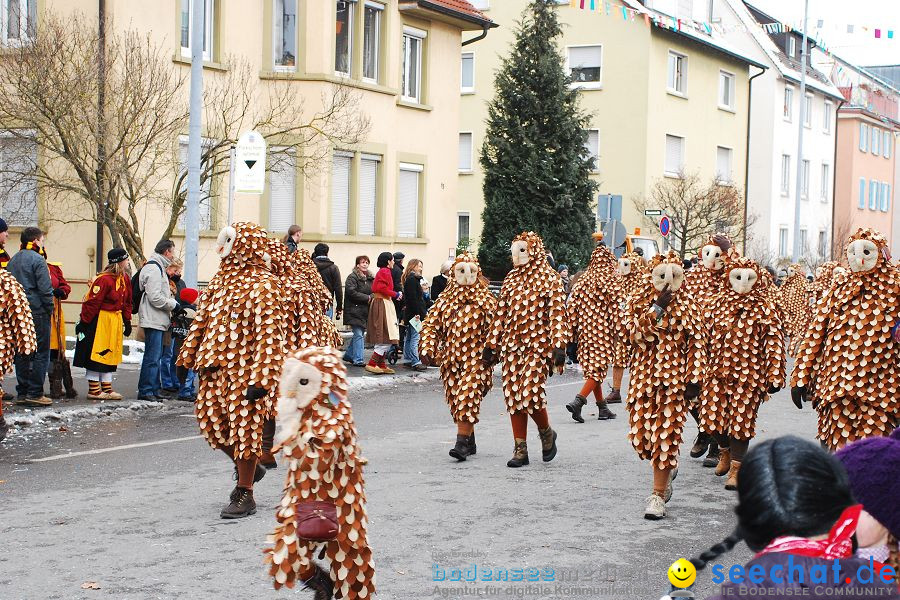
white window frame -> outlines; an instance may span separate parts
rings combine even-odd
[[[422,81],[423,83],[422,70],[423,60],[425,48],[425,41],[427,38],[427,32],[413,27],[404,26],[403,31],[403,43],[401,47],[403,55],[401,62],[402,76],[401,80],[402,84],[401,96],[402,100],[417,104],[422,104]],[[416,57],[416,96],[412,96],[407,93],[409,90],[409,80],[407,70],[407,66],[410,61],[410,56],[412,44],[407,43],[407,38],[417,39],[419,43],[418,46],[419,50]]]
[[[590,173],[599,173],[600,171],[599,161],[600,155],[600,133],[599,129],[594,128],[590,128],[586,130],[589,139],[586,142],[585,146],[588,150],[589,154],[593,161],[593,166]],[[596,133],[597,145],[596,153],[595,154],[590,146],[590,136],[592,133]]]
[[[203,61],[212,61],[212,49],[214,46],[214,10],[215,0],[199,0],[205,2],[205,7],[204,11],[205,19],[204,23],[206,44],[203,53]],[[190,40],[192,39],[194,25],[193,20],[192,0],[181,0],[182,5],[187,2],[188,10],[188,46],[181,46],[180,51],[182,57],[189,59],[191,58]]]
[[[830,164],[823,162],[821,165],[820,188],[820,200],[827,203],[829,194],[831,179]]]
[[[812,121],[813,95],[809,93],[805,95],[804,118],[804,127],[810,130]]]
[[[788,57],[795,60],[796,54],[796,50],[797,42],[796,38],[792,35],[788,34],[787,38],[786,51]]]
[[[827,230],[819,230],[818,235],[818,243],[817,245],[818,255],[823,258],[827,255]]]
[[[272,40],[273,70],[276,72],[286,72],[288,73],[297,71],[297,64],[299,60],[299,4],[301,0],[295,0],[295,7],[296,13],[293,17],[298,21],[295,25],[295,37],[294,42],[295,48],[294,65],[281,65],[277,64],[279,59],[277,51],[279,40],[283,34],[278,28],[278,21],[279,17],[277,7],[279,2],[283,3],[287,0],[272,0]],[[281,39],[282,50],[283,55],[283,39]]]
[[[688,56],[673,50],[669,50],[667,60],[667,93],[686,98],[688,93]],[[677,69],[680,61],[681,69]],[[675,72],[671,72],[674,64]]]
[[[716,146],[716,176],[717,184],[727,186],[733,185],[733,165],[734,149],[729,147],[721,146]],[[718,158],[720,149],[728,151],[728,172],[722,177],[723,174],[719,172]]]
[[[786,85],[784,89],[783,100],[783,117],[785,121],[792,122],[793,114],[793,108],[794,86]]]
[[[469,136],[470,143],[469,148],[469,159],[468,157],[469,166],[466,170],[461,164],[458,164],[458,172],[461,174],[472,174],[474,171],[474,131],[460,131],[459,134],[460,138],[459,141],[461,150],[462,140],[462,136],[467,135]],[[459,156],[461,157],[461,151]]]
[[[334,150],[332,153],[332,162],[330,174],[329,198],[328,217],[328,230],[330,235],[351,235],[350,227],[351,219],[350,211],[352,206],[352,186],[354,163],[354,153],[342,150]],[[346,219],[345,230],[335,230],[336,224],[334,221],[335,180],[334,175],[334,159],[339,157],[349,159],[349,163],[347,177],[347,194]]]
[[[355,235],[364,236],[373,236],[378,235],[379,225],[379,221],[378,216],[381,202],[381,198],[380,194],[381,190],[380,182],[383,172],[383,156],[369,153],[361,153],[359,159],[359,173],[357,179],[357,202],[356,211],[357,215],[356,224],[357,230]],[[363,161],[368,161],[376,163],[375,168],[374,192],[375,192],[373,211],[373,225],[371,233],[361,231],[363,221],[362,216],[363,192],[362,188],[363,170]]]
[[[801,162],[801,199],[808,199],[809,197],[810,177],[811,163],[809,159],[803,159]]]
[[[831,134],[832,128],[832,116],[833,102],[826,99],[824,105],[825,108],[823,118],[823,131],[827,134]]]
[[[361,68],[362,81],[377,84],[381,67],[382,25],[385,12],[385,5],[381,3],[369,0],[365,0],[363,7],[363,56]],[[366,67],[365,56],[366,29],[365,24],[365,17],[367,8],[377,11],[375,34],[375,62],[374,60],[375,77],[367,77],[365,74]]]
[[[421,233],[419,230],[419,218],[423,203],[423,181],[424,165],[415,163],[409,163],[399,162],[398,179],[398,197],[397,208],[400,209],[399,194],[400,187],[399,182],[399,173],[406,172],[414,172],[418,174],[417,200],[415,226],[415,232],[412,236],[402,234],[399,230],[399,220],[396,233],[396,237],[402,238],[413,239],[421,237]]]
[[[785,226],[781,226],[779,229],[779,256],[787,256],[790,249],[789,228]]]
[[[685,139],[683,136],[679,136],[672,134],[665,134],[664,161],[664,174],[666,177],[681,178],[685,163]],[[675,138],[680,140],[680,163],[677,171],[673,171],[668,168],[667,160],[668,140],[669,137]]]
[[[602,89],[603,75],[604,71],[603,66],[604,49],[602,44],[578,44],[576,45],[570,45],[566,47],[566,71],[571,78],[572,72],[570,52],[574,48],[598,48],[600,52],[600,63],[598,66],[600,73],[598,81],[588,81],[582,82],[573,80],[569,86],[574,89],[591,90]]]
[[[33,38],[37,17],[37,0],[18,0],[19,8],[19,25],[20,37],[17,39],[8,37],[9,14],[8,9],[8,2],[5,0],[0,5],[0,43],[5,47],[15,47],[20,45],[29,43]],[[29,5],[35,12],[31,15],[32,27],[29,29]]]
[[[799,228],[799,249],[801,254],[805,254],[808,250],[808,230],[805,228]]]
[[[885,129],[884,132],[884,137],[882,141],[882,154],[885,159],[890,159],[892,154],[892,149],[894,142],[894,137],[892,131]]]
[[[458,247],[463,238],[460,237],[460,226],[459,228],[460,217],[465,217],[468,219],[469,235],[466,239],[471,240],[471,227],[472,223],[471,218],[471,213],[468,211],[457,211],[456,236],[456,243],[457,247]]]
[[[356,34],[354,30],[355,24],[355,7],[358,5],[356,0],[333,0],[335,9],[337,12],[337,2],[346,2],[352,6],[348,6],[349,17],[348,21],[347,46],[348,59],[347,60],[347,72],[339,71],[336,66],[337,60],[337,32],[335,28],[334,32],[334,63],[335,61],[334,74],[339,77],[351,78],[353,74],[354,38]],[[337,21],[335,20],[335,26]]]
[[[475,52],[462,52],[461,57],[460,66],[461,70],[460,89],[461,94],[475,94]],[[472,85],[467,87],[463,84],[464,76],[464,70],[463,66],[466,59],[470,59],[472,67]]]
[[[790,183],[791,161],[791,156],[788,154],[782,154],[781,169],[781,176],[780,189],[781,195],[787,197],[790,193]]]
[[[726,111],[735,112],[735,86],[736,78],[735,74],[724,70],[719,70],[718,108]],[[728,98],[729,102],[725,103],[723,101],[723,92],[727,86],[728,92]]]
[[[859,127],[859,150],[862,152],[868,152],[869,132],[869,128],[868,123],[860,122]]]

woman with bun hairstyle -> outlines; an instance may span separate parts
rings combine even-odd
[[[367,320],[366,339],[374,345],[374,350],[366,367],[366,371],[375,374],[393,374],[394,370],[387,366],[384,356],[390,351],[391,345],[399,345],[400,336],[399,327],[394,301],[402,299],[403,294],[394,290],[393,279],[391,270],[394,264],[393,254],[383,251],[378,257],[377,261],[378,271],[372,284],[372,291]]]
[[[816,598],[835,596],[846,599],[879,598],[900,598],[896,586],[896,579],[886,582],[878,576],[881,566],[875,562],[873,579],[869,584],[858,580],[859,569],[870,562],[854,555],[855,535],[863,506],[855,503],[847,474],[840,462],[817,445],[794,436],[786,436],[762,442],[746,455],[738,482],[737,528],[732,535],[690,561],[699,572],[710,563],[729,563],[720,557],[742,540],[756,555],[744,566],[742,582],[732,581],[730,563],[724,572],[725,581],[719,594],[706,600],[722,600],[726,598],[780,598],[790,594]],[[718,569],[712,572],[714,576],[724,574]]]

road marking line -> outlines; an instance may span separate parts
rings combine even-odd
[[[203,436],[197,435],[193,436],[163,440],[125,445],[107,448],[75,452],[28,460],[31,463],[44,462],[81,456],[98,454],[122,450],[159,445],[199,439]]]
[[[581,381],[575,381],[577,382],[572,382],[568,383],[551,385],[546,386],[546,389],[550,389],[569,386],[576,385],[581,385],[585,382]]]

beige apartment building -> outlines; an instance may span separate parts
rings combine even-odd
[[[564,28],[560,50],[580,92],[581,105],[592,117],[587,141],[596,166],[593,177],[611,217],[621,220],[629,230],[641,226],[646,234],[648,226],[635,207],[634,200],[646,194],[658,178],[677,177],[679,172],[699,172],[704,180],[716,179],[745,188],[750,75],[762,72],[762,65],[733,49],[721,38],[685,28],[680,31],[658,26],[653,17],[670,24],[677,8],[673,2],[626,0],[629,18],[624,20],[618,2],[608,15],[599,1],[597,11],[583,10],[559,0],[558,14]],[[457,239],[469,238],[475,246],[481,234],[481,213],[483,209],[482,172],[477,159],[484,139],[488,103],[494,95],[493,76],[514,40],[514,30],[506,24],[516,23],[529,0],[475,0],[476,7],[502,26],[472,48],[463,48],[459,164],[459,213],[457,217]],[[690,0],[677,3],[682,9]]]
[[[464,32],[486,32],[495,24],[464,0],[194,0],[205,2],[204,24],[191,23],[190,0],[157,1],[105,0],[110,28],[136,30],[170,51],[172,69],[189,71],[190,33],[194,26],[204,27],[204,79],[207,86],[225,75],[230,55],[248,60],[257,76],[253,86],[277,78],[299,87],[308,112],[320,110],[319,99],[337,84],[348,86],[358,95],[358,108],[371,122],[367,134],[358,146],[333,148],[329,163],[307,175],[288,159],[267,175],[266,191],[262,196],[236,195],[233,219],[256,221],[280,238],[293,222],[303,226],[305,248],[320,240],[332,246],[330,255],[345,276],[352,269],[354,256],[367,253],[373,260],[382,250],[398,251],[424,260],[427,273],[437,272],[439,264],[452,254],[456,244],[455,222],[458,181],[457,170],[460,74],[459,59]],[[53,221],[54,206],[46,206],[39,188],[15,200],[28,209],[12,212],[3,198],[0,213],[12,226],[11,250],[20,227],[37,222],[47,229],[51,257],[62,261],[68,278],[86,279],[94,274],[95,228],[94,223],[62,224]],[[64,15],[80,12],[88,19],[97,20],[98,0],[12,0],[2,3],[3,43],[26,43],[29,30],[40,27],[41,14],[48,10]],[[209,200],[201,205],[200,281],[208,280],[218,267],[213,245],[216,232],[226,224],[227,174],[208,185]],[[145,252],[151,251],[170,217],[161,207],[148,204],[141,207]],[[14,160],[15,153],[0,135],[0,160]],[[186,158],[187,129],[172,148]],[[175,240],[179,251],[183,248],[183,232],[176,232]]]

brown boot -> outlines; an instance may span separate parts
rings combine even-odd
[[[610,404],[617,403],[621,403],[622,401],[620,390],[615,388],[611,388],[611,390],[608,395],[604,399],[605,403]]]
[[[62,372],[60,368],[59,361],[52,361],[48,371],[49,393],[49,397],[53,399],[60,399],[64,397],[63,386],[63,379]]]
[[[545,463],[553,460],[557,453],[557,447],[556,442],[557,438],[557,434],[550,426],[545,429],[539,429],[539,434],[542,446],[542,459]]]
[[[516,438],[515,440],[514,453],[512,458],[507,462],[507,466],[511,468],[517,468],[529,464],[529,459],[527,449],[527,443],[525,439]]]
[[[725,485],[725,490],[736,490],[738,485],[738,474],[741,466],[741,462],[736,460],[730,460],[730,467],[728,471],[728,476]]]
[[[728,473],[732,463],[730,455],[730,449],[722,448],[719,452],[719,460],[714,471],[717,476],[723,476]]]

